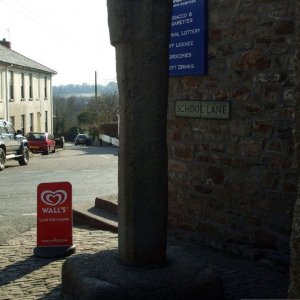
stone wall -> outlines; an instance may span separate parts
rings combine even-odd
[[[169,86],[168,138],[169,152],[169,226],[197,231],[203,234],[211,245],[257,259],[267,257],[277,260],[288,259],[289,251],[289,242],[294,205],[297,195],[297,177],[296,159],[293,133],[294,125],[294,100],[295,78],[294,62],[295,52],[295,1],[257,0],[214,0],[209,1],[209,17],[208,76],[170,78]],[[231,100],[231,120],[206,120],[175,117],[175,100]]]
[[[290,242],[291,251],[290,264],[290,284],[288,298],[293,299],[300,298],[300,234],[300,182],[298,177],[298,195],[294,210],[294,215],[293,220],[291,237]],[[300,20],[298,17],[295,21],[295,29],[296,27],[295,38],[296,48],[295,71],[296,85],[294,94],[295,96],[295,124],[294,129],[295,151],[296,158],[298,163],[297,166],[299,171],[300,153]],[[295,12],[296,16],[299,16],[300,10],[300,0],[297,0]]]

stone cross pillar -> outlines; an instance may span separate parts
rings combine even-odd
[[[120,259],[125,264],[135,266],[164,262],[166,257],[167,203],[167,144],[166,139],[168,84],[168,47],[172,0],[107,0],[108,12],[108,19],[111,42],[116,49],[117,75],[120,98],[120,139],[119,162],[119,209],[118,213],[119,223],[118,241]]]

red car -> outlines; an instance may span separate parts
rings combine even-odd
[[[36,153],[40,153],[49,154],[50,152],[54,153],[56,149],[55,150],[56,144],[54,139],[54,135],[46,133],[36,132],[29,132],[26,136],[29,144],[29,148],[31,152]]]

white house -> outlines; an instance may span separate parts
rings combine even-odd
[[[37,131],[53,133],[53,106],[52,83],[52,76],[56,74],[55,71],[20,54],[12,50],[9,42],[4,39],[0,43],[0,119],[8,120],[17,129],[22,129],[24,134],[31,131]]]

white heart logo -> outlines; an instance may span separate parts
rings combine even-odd
[[[41,193],[41,200],[46,204],[51,206],[55,206],[61,204],[62,204],[66,201],[67,197],[67,195],[66,191],[62,190],[53,191],[47,190]]]

